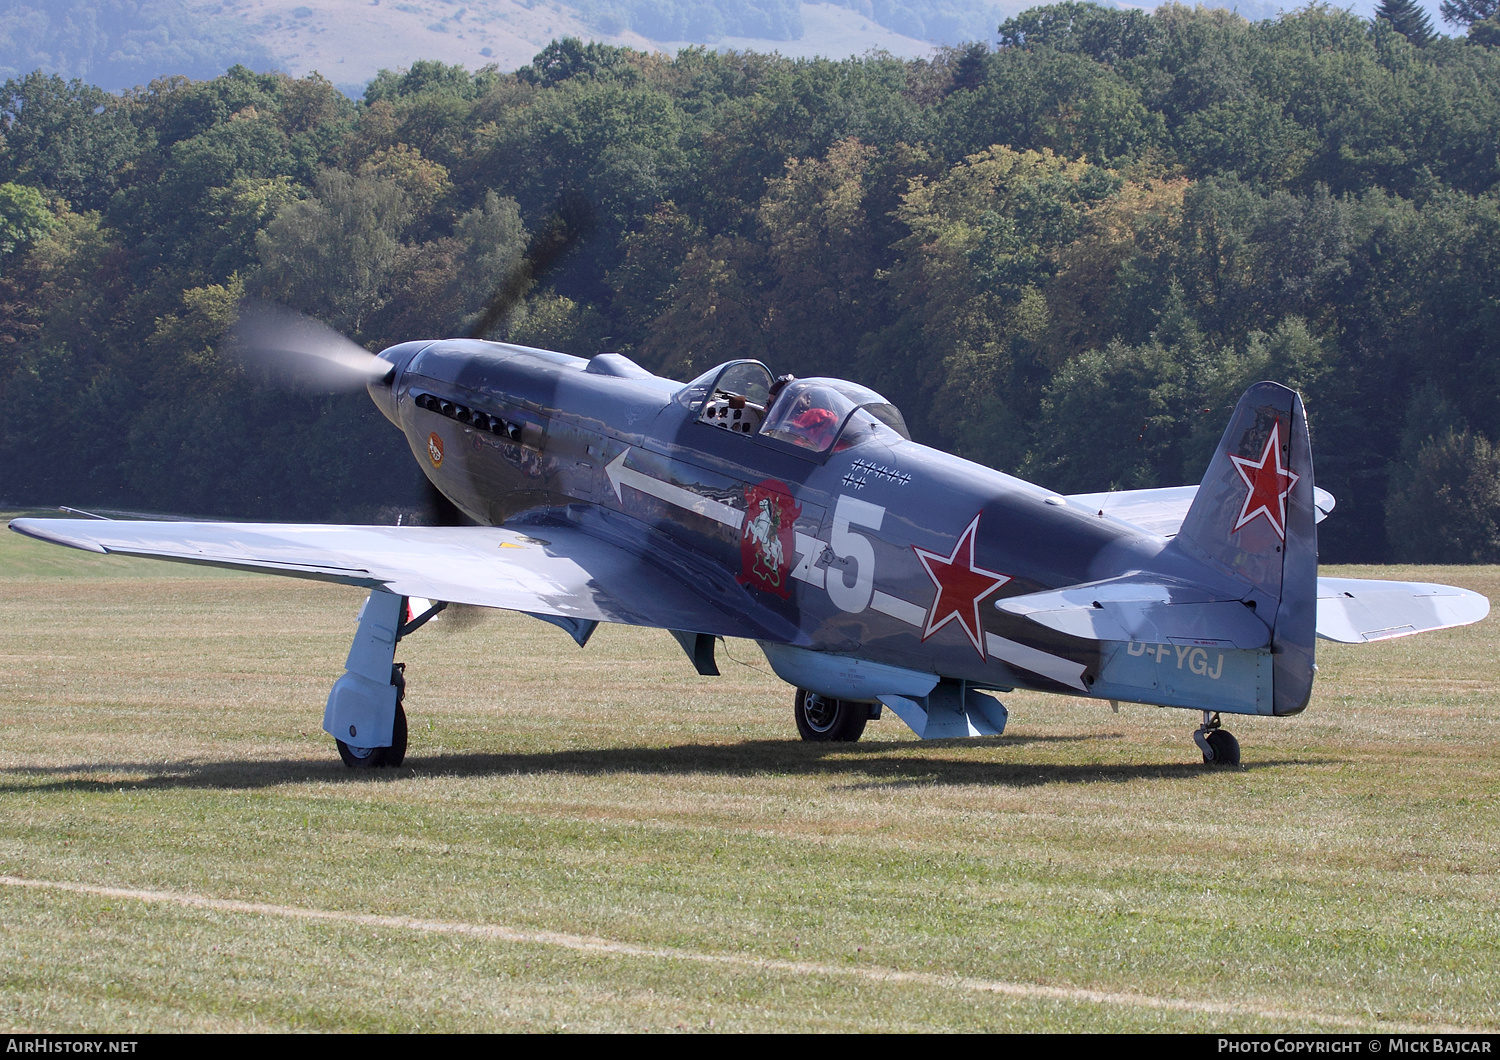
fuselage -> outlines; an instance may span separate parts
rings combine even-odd
[[[995,607],[1000,600],[1182,561],[1162,554],[1167,540],[1080,507],[1045,489],[878,429],[818,453],[703,420],[704,388],[652,376],[617,354],[589,359],[478,340],[405,343],[381,354],[399,367],[388,387],[371,387],[378,406],[403,431],[423,471],[461,510],[481,524],[519,526],[568,521],[625,544],[669,575],[711,586],[725,608],[755,613],[773,641],[930,672],[992,688],[1024,687],[1089,696],[1106,663],[1098,643],[1053,631]],[[1222,661],[1204,653],[1198,672],[1205,682]]]

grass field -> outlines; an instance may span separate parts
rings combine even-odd
[[[340,672],[361,594],[350,589],[67,552],[2,532],[0,549],[0,1026],[27,1031],[675,1029],[756,1030],[1228,1030],[1500,1027],[1500,904],[1495,895],[1500,829],[1500,714],[1494,702],[1500,623],[1355,649],[1320,644],[1320,681],[1309,712],[1290,720],[1234,719],[1245,767],[1205,771],[1190,738],[1191,713],[1014,694],[1005,738],[920,744],[893,717],[873,724],[860,744],[830,749],[797,742],[787,688],[768,675],[753,644],[730,643],[722,679],[699,679],[666,633],[603,627],[584,652],[554,627],[510,615],[435,624],[404,642],[412,748],[400,770],[348,772],[319,726],[326,689]],[[1495,567],[1378,571],[1500,593]]]

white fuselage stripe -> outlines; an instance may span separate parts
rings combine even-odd
[[[1081,678],[1087,666],[998,636],[992,633],[986,633],[986,645],[989,655],[1020,668],[1051,679],[1065,685],[1086,691],[1088,687]]]
[[[911,625],[919,627],[924,626],[927,616],[927,609],[878,590],[872,593],[870,605],[871,609],[897,619]]]

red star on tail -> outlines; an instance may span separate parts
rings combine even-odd
[[[1258,462],[1237,456],[1229,456],[1249,490],[1239,517],[1231,532],[1236,532],[1260,515],[1264,516],[1281,539],[1285,540],[1286,497],[1301,476],[1282,468],[1278,420],[1273,425],[1272,431]]]
[[[970,641],[982,657],[986,657],[979,611],[979,601],[1010,580],[1010,576],[975,567],[974,550],[980,517],[978,513],[955,544],[953,552],[947,557],[912,546],[938,591],[929,611],[923,641],[948,623],[956,621],[962,626]]]

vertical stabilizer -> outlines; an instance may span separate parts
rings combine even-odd
[[[1251,387],[1239,401],[1172,547],[1225,572],[1245,585],[1245,599],[1272,628],[1273,708],[1276,715],[1294,714],[1305,708],[1312,688],[1317,605],[1317,555],[1313,468],[1304,408],[1299,394],[1279,384],[1264,381]]]

